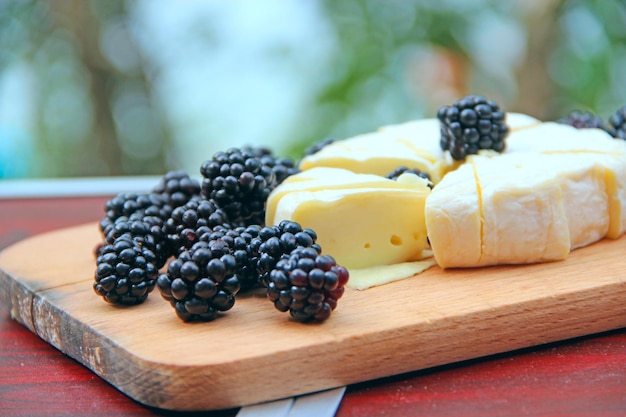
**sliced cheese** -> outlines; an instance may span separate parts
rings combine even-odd
[[[443,152],[440,146],[440,124],[437,118],[429,118],[381,127],[378,131],[364,134],[338,141],[326,146],[316,153],[303,158],[299,166],[301,170],[305,170],[320,166],[341,168],[360,173],[368,173],[384,176],[401,166],[418,169],[429,174],[433,183],[438,183],[445,174],[452,170],[456,169],[459,164],[452,160],[447,153]],[[541,122],[530,116],[518,113],[507,113],[507,123],[512,131],[524,130]]]
[[[341,264],[348,268],[365,268],[377,265],[386,265],[422,259],[423,253],[428,247],[423,209],[426,198],[430,192],[426,181],[414,175],[405,174],[396,182],[379,176],[379,184],[373,184],[369,175],[356,174],[343,170],[337,169],[334,188],[326,188],[316,185],[310,188],[306,188],[307,181],[298,182],[303,187],[290,189],[285,192],[281,191],[282,184],[271,193],[268,200],[275,208],[273,214],[267,211],[266,224],[277,224],[283,220],[296,221],[304,227],[313,229],[317,234],[317,240],[324,252],[332,256]],[[363,178],[363,184],[359,185],[355,182],[355,178]]]
[[[276,216],[277,205],[283,196],[295,191],[314,191],[338,189],[363,188],[389,188],[406,189],[405,183],[401,181],[392,181],[378,175],[370,174],[356,174],[351,171],[339,168],[320,167],[316,167],[309,170],[303,171],[295,175],[290,176],[274,190],[268,198],[266,205],[266,223],[270,224]],[[426,184],[425,180],[417,179],[420,183],[416,186],[422,187]],[[407,178],[416,177],[412,176]]]
[[[506,153],[525,152],[554,153],[626,153],[626,141],[616,140],[606,132],[600,129],[593,128],[585,129],[578,129],[569,125],[552,122],[546,122],[528,127],[528,128],[510,132],[506,139]]]
[[[301,170],[307,170],[316,167],[330,167],[346,169],[358,173],[366,173],[384,176],[390,173],[400,166],[415,168],[435,176],[434,180],[438,179],[436,165],[439,155],[433,155],[427,139],[424,146],[416,146],[410,141],[380,131],[360,135],[332,143],[324,147],[315,154],[304,157],[301,161],[299,166]]]
[[[454,171],[447,174],[428,197],[425,206],[425,217],[430,244],[436,261],[442,268],[453,267],[474,267],[480,261],[482,252],[481,231],[482,226],[481,217],[481,203],[478,186],[476,182],[472,165],[464,164]]]
[[[522,161],[504,161],[500,158],[477,157],[470,158],[480,191],[482,232],[481,241],[481,256],[476,266],[503,264],[519,264],[560,260],[565,259],[570,251],[570,240],[568,224],[566,219],[560,183],[555,175],[544,175],[532,166],[524,165]]]
[[[447,186],[434,189],[426,202],[426,218],[429,237],[435,258],[442,267],[456,267],[532,263],[565,259],[571,250],[594,243],[623,226],[622,202],[619,196],[612,198],[610,193],[617,187],[615,179],[621,176],[608,168],[609,162],[618,163],[606,155],[572,153],[568,154],[543,154],[521,152],[494,157],[472,156],[454,175],[455,189],[448,186],[449,173],[440,184]],[[475,202],[480,220],[480,231],[476,231],[475,220],[467,222],[471,202]],[[460,243],[456,239],[465,240],[473,250],[473,256],[458,256],[459,250],[454,250]],[[452,219],[447,224],[439,219],[444,216]],[[476,255],[476,245],[480,245],[480,255]],[[460,170],[469,171],[470,165],[474,176]],[[475,219],[477,214],[473,213],[468,218]]]

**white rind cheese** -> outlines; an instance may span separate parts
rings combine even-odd
[[[425,207],[428,232],[434,255],[442,268],[545,262],[565,259],[571,250],[589,245],[605,237],[618,238],[624,231],[624,187],[626,158],[619,154],[575,153],[541,153],[519,152],[492,157],[472,156],[455,172],[447,175],[429,196]],[[476,215],[468,216],[468,210],[475,204],[479,213],[481,231],[476,232],[475,219]],[[474,251],[467,257],[461,248],[466,245]],[[448,186],[450,177],[456,185],[453,190]],[[480,246],[480,256],[476,256],[476,246]],[[473,177],[468,173],[470,165],[473,169]],[[445,222],[440,221],[442,217],[452,219]]]

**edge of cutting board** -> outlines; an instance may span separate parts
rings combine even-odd
[[[298,395],[372,379],[604,331],[626,327],[626,239],[605,240],[571,253],[566,261],[541,264],[441,271],[437,266],[412,278],[361,291],[347,289],[331,319],[321,324],[300,324],[275,310],[260,291],[240,296],[233,309],[211,323],[182,323],[156,290],[143,305],[123,308],[109,305],[93,293],[94,248],[101,240],[96,222],[31,237],[0,252],[0,302],[9,307],[12,317],[64,353],[77,360],[129,396],[146,405],[174,410],[204,410],[229,408]]]

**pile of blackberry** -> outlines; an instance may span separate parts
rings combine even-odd
[[[102,245],[96,249],[96,268],[94,288],[95,292],[103,297],[105,301],[115,304],[138,304],[144,301],[154,286],[155,277],[153,273],[163,267],[172,254],[173,249],[164,227],[174,211],[179,205],[183,205],[190,199],[200,195],[200,183],[181,172],[168,172],[159,182],[151,192],[143,194],[133,193],[121,193],[105,202],[105,214],[99,224],[103,239]],[[128,265],[135,263],[145,264],[148,272],[144,274],[135,274],[130,281],[126,275]],[[112,257],[118,247],[125,248],[124,256]],[[132,285],[128,288],[135,296],[118,294],[127,287],[129,281]],[[147,292],[141,296],[136,295],[145,284]],[[103,277],[104,271],[108,272],[112,268],[116,272]],[[133,252],[136,260],[128,259]],[[116,282],[113,291],[111,288],[112,282]]]
[[[108,302],[115,304],[138,304],[143,302],[156,285],[163,298],[170,302],[179,318],[184,321],[209,321],[232,308],[239,292],[263,287],[268,293],[273,281],[270,275],[280,261],[304,249],[309,249],[321,256],[321,248],[316,242],[317,237],[314,231],[302,228],[298,223],[286,221],[274,226],[264,225],[266,199],[270,192],[289,176],[298,172],[293,161],[287,158],[275,158],[267,149],[247,147],[218,153],[201,165],[202,182],[191,179],[185,172],[177,171],[168,172],[148,194],[120,194],[105,203],[105,217],[99,222],[104,241],[97,251],[94,291]],[[347,278],[346,270],[345,277],[337,280],[338,284],[327,284],[324,304],[318,307],[308,306],[306,319],[295,301],[292,307],[287,306],[297,321],[325,320],[335,306]],[[319,295],[310,297],[309,303],[314,305]],[[167,270],[158,272],[168,261]],[[311,291],[316,292],[314,281]]]
[[[509,130],[505,122],[505,113],[496,102],[477,95],[469,95],[456,101],[452,105],[441,107],[437,114],[441,128],[441,137],[440,146],[445,151],[449,151],[453,159],[459,161],[465,160],[467,155],[476,154],[482,149],[493,150],[497,152],[503,152],[505,148],[505,140]]]

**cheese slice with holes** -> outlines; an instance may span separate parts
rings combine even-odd
[[[306,171],[288,178],[269,195],[266,213],[266,224],[277,224],[283,220],[292,220],[307,228],[314,229],[318,237],[317,241],[324,252],[334,257],[338,263],[348,268],[365,268],[377,265],[387,265],[418,260],[424,257],[424,252],[428,247],[424,209],[426,198],[430,192],[426,181],[412,174],[402,175],[396,182],[383,177],[364,174],[356,174],[346,170],[334,168],[326,168]],[[300,175],[306,175],[309,179],[303,180]],[[332,172],[332,179],[328,176]]]

